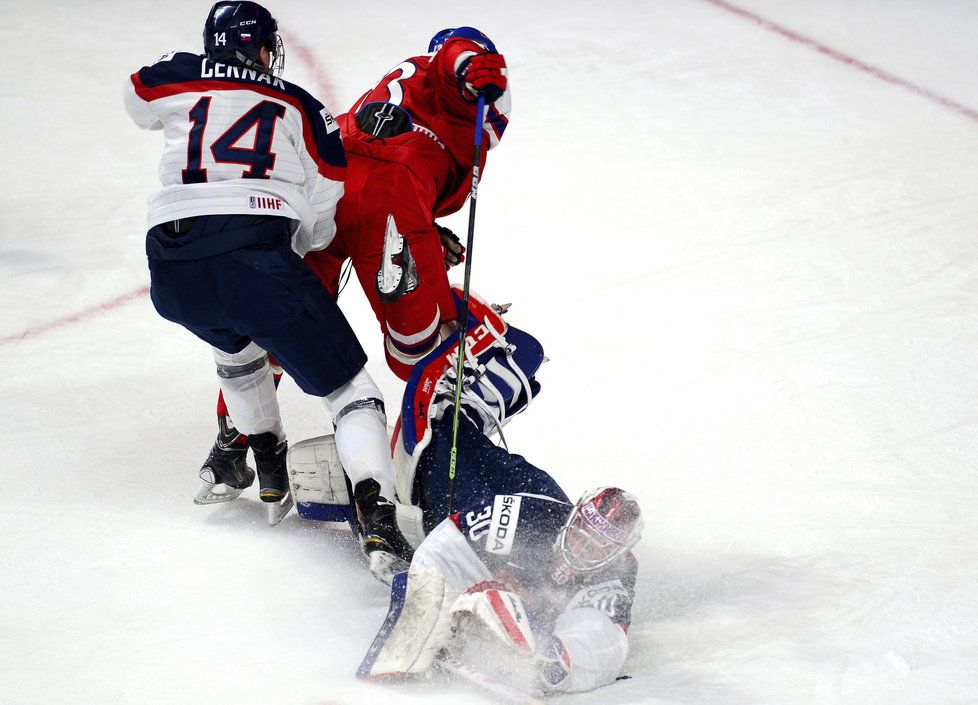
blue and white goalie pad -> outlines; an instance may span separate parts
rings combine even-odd
[[[499,312],[476,295],[470,294],[469,311],[460,402],[461,409],[488,437],[498,433],[511,418],[525,410],[541,390],[535,375],[546,358],[541,343],[529,334],[506,323]],[[414,476],[421,454],[431,441],[434,422],[442,420],[446,409],[455,403],[458,362],[459,336],[457,330],[437,348],[416,364],[404,394],[401,413],[394,431],[393,446],[396,491],[401,502],[412,503]],[[453,292],[459,298],[457,288]]]

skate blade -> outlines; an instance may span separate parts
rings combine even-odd
[[[234,488],[222,483],[213,483],[203,482],[194,499],[194,503],[198,505],[204,505],[228,502],[240,496],[245,488]]]
[[[281,522],[284,518],[291,510],[294,505],[294,501],[290,491],[283,499],[277,502],[272,502],[266,503],[267,518],[269,526],[274,526]]]
[[[386,551],[374,551],[368,555],[370,569],[375,578],[384,583],[390,585],[395,574],[405,571],[410,567],[408,562],[397,556]]]
[[[377,283],[380,294],[390,295],[398,288],[404,273],[403,267],[395,263],[394,259],[404,252],[404,238],[397,230],[392,216],[388,215],[381,266],[377,275]]]

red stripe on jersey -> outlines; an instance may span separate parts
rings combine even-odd
[[[394,430],[392,434],[390,443],[391,453],[393,457],[398,442],[400,438],[401,424],[401,416],[398,416],[395,425]]]
[[[204,80],[165,84],[151,88],[142,83],[136,72],[131,77],[136,93],[142,99],[148,102],[185,93],[211,93],[215,91],[252,91],[287,103],[298,110],[302,120],[303,136],[307,151],[316,164],[319,173],[327,179],[343,182],[345,175],[345,167],[327,163],[320,158],[313,131],[302,105],[298,99],[267,86],[212,80]]]
[[[522,631],[516,623],[512,615],[506,607],[501,596],[497,590],[490,590],[485,593],[494,611],[499,618],[502,625],[514,643],[525,650],[529,650],[529,646]]]

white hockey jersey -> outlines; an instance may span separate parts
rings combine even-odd
[[[327,246],[335,234],[334,210],[343,193],[345,160],[338,124],[324,105],[298,86],[257,70],[214,62],[202,56],[182,52],[166,55],[157,62],[134,73],[126,83],[124,106],[135,123],[145,129],[163,129],[165,145],[158,172],[163,188],[148,198],[148,226],[199,215],[242,214],[283,216],[298,222],[293,236],[293,248],[300,256]]]

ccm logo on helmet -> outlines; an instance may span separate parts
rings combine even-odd
[[[508,555],[512,549],[520,509],[521,497],[510,495],[498,495],[494,501],[493,512],[487,537],[486,552],[503,555]]]

